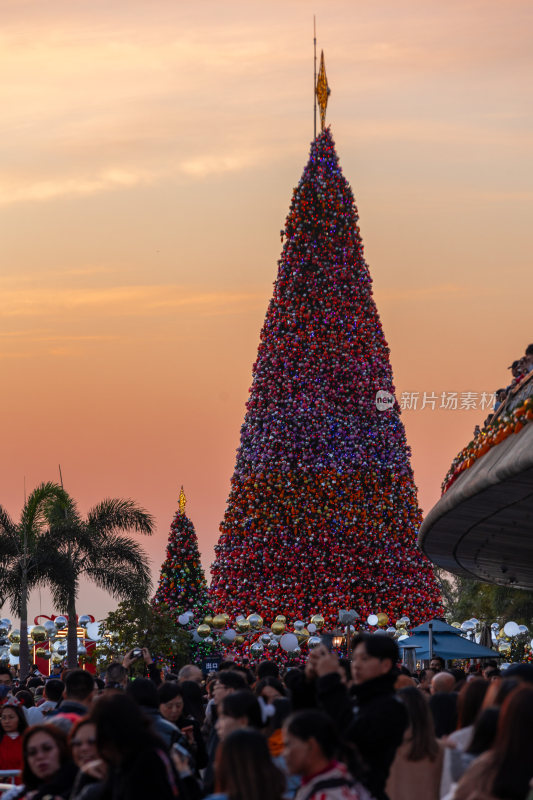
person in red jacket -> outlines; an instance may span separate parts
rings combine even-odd
[[[21,706],[16,701],[8,700],[0,709],[0,770],[22,770],[22,737],[21,735],[28,726],[26,719]],[[20,783],[20,779],[16,778],[16,783]]]

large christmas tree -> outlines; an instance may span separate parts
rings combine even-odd
[[[211,602],[217,611],[231,613],[258,611],[270,623],[277,612],[294,619],[322,612],[331,626],[340,608],[353,608],[364,618],[371,613],[385,612],[394,620],[406,613],[413,624],[440,611],[439,593],[430,564],[416,547],[416,534],[421,518],[399,406],[395,399],[389,353],[372,293],[371,279],[364,257],[353,194],[340,169],[331,133],[327,128],[312,143],[309,161],[294,193],[284,232],[285,241],[274,291],[263,327],[232,484],[212,572]]]
[[[208,604],[206,579],[201,563],[196,533],[192,523],[185,513],[186,499],[182,486],[179,497],[179,506],[171,525],[165,560],[161,568],[158,588],[153,599],[154,606],[165,603],[177,618],[187,612],[192,612],[195,623],[201,622],[206,613]]]

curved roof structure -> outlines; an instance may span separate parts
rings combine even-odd
[[[451,572],[480,580],[529,589],[533,589],[533,423],[528,423],[519,432],[508,437],[492,448],[459,476],[428,514],[419,532],[419,546],[433,562]],[[529,375],[500,413],[508,413],[533,394],[533,376]]]

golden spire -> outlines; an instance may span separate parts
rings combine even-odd
[[[185,515],[186,502],[186,497],[182,486],[180,490],[179,499],[179,512],[180,514]]]
[[[316,85],[316,95],[318,99],[318,103],[320,112],[321,126],[321,130],[324,131],[325,125],[326,111],[330,89],[328,85],[325,67],[325,63],[323,51],[321,53],[320,68]]]

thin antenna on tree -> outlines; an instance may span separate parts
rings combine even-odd
[[[61,469],[61,465],[59,463],[59,471],[61,487],[62,489],[64,488],[63,483],[62,473]]]
[[[316,16],[313,17],[314,37],[314,84],[313,88],[314,104],[314,139],[316,139],[317,131],[316,132],[317,118],[317,96],[316,92],[317,80],[317,62],[316,39]]]
[[[24,506],[26,503],[27,498],[26,493],[26,483],[25,474],[23,478],[24,494]]]

